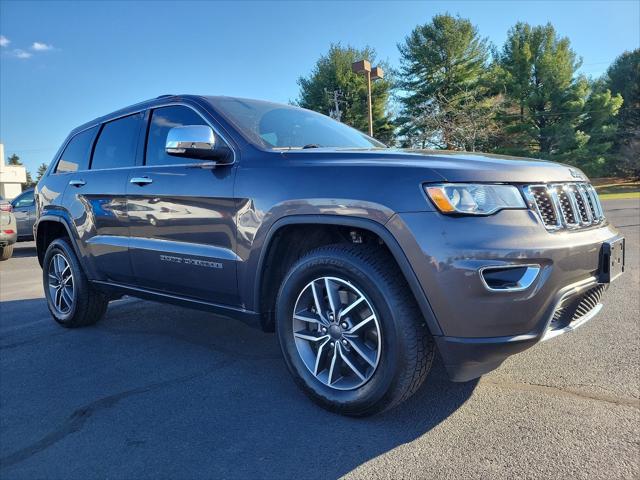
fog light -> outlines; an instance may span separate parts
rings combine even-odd
[[[509,266],[493,266],[481,268],[479,272],[484,285],[489,291],[521,291],[525,290],[531,286],[537,277],[540,270],[540,265],[513,265]]]

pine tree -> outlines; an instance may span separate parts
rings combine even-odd
[[[620,111],[618,123],[618,134],[613,149],[616,155],[616,167],[620,174],[640,177],[640,48],[630,52],[626,52],[619,56],[609,68],[604,79],[605,85],[615,94],[621,94],[624,103]]]
[[[491,117],[491,103],[487,99],[488,91],[483,81],[489,56],[488,41],[479,36],[478,30],[469,20],[445,14],[434,16],[431,22],[416,27],[398,48],[401,56],[397,83],[402,110],[399,120],[402,125],[400,132],[404,145],[422,148],[429,146],[451,149],[475,149],[479,140],[488,136]],[[477,120],[468,122],[468,118]]]
[[[372,48],[357,49],[350,46],[344,47],[338,44],[333,44],[326,55],[321,56],[310,75],[298,79],[300,90],[297,104],[302,107],[317,111],[329,116],[335,108],[333,92],[340,91],[339,105],[341,112],[340,121],[364,132],[368,132],[367,87],[365,77],[352,72],[352,63],[364,59],[376,66],[376,54]],[[373,127],[374,137],[383,142],[389,143],[393,141],[393,132],[394,128],[391,122],[388,104],[391,85],[390,80],[386,78],[372,82],[372,97]],[[386,69],[383,63],[382,67]]]
[[[40,181],[40,180],[46,172],[47,168],[48,168],[48,164],[44,163],[42,163],[38,168],[37,172],[36,183]]]

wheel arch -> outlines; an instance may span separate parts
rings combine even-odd
[[[42,266],[46,249],[51,242],[58,238],[66,236],[70,241],[77,258],[82,258],[79,251],[76,239],[68,222],[63,215],[50,213],[40,216],[36,224],[35,229],[36,250],[39,264]]]
[[[254,279],[253,300],[254,309],[261,314],[261,324],[264,329],[270,329],[268,325],[270,319],[266,318],[270,312],[263,309],[265,293],[265,284],[269,279],[267,272],[267,262],[276,244],[276,240],[286,227],[296,226],[300,227],[309,226],[319,228],[337,227],[357,230],[371,233],[380,239],[391,254],[406,280],[426,322],[432,335],[437,336],[442,335],[442,332],[426,295],[418,281],[418,279],[401,247],[389,230],[380,223],[369,219],[336,215],[292,215],[277,220],[270,228],[265,237],[257,265]]]

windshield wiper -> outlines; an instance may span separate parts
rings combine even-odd
[[[318,144],[308,144],[306,145],[305,145],[301,148],[304,149],[318,148],[322,147]]]

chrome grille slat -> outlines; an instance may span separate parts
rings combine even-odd
[[[566,183],[559,183],[535,185],[530,185],[523,188],[530,207],[535,210],[547,230],[554,231],[562,229],[576,229],[590,227],[604,222],[603,210],[595,190],[588,182],[568,182]]]

